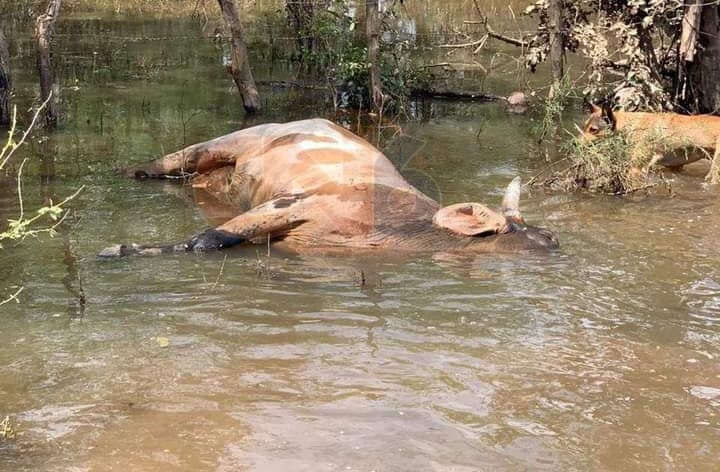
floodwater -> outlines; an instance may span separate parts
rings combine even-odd
[[[94,255],[106,245],[124,241],[161,242],[180,240],[208,226],[182,185],[165,182],[136,182],[112,174],[113,167],[146,159],[257,122],[295,119],[324,113],[316,95],[262,87],[268,113],[245,121],[232,86],[219,64],[221,51],[195,29],[179,37],[185,22],[117,19],[100,21],[68,18],[60,33],[65,121],[59,132],[26,148],[25,210],[84,188],[55,237],[39,236],[0,250],[0,298],[23,286],[20,302],[0,306],[0,420],[8,414],[18,436],[0,443],[0,470],[96,471],[107,470],[333,471],[718,470],[720,463],[720,294],[719,189],[702,185],[703,164],[671,177],[675,195],[616,197],[534,191],[522,200],[526,220],[558,231],[563,249],[553,254],[453,257],[427,254],[406,259],[285,256],[261,246],[210,254],[100,261]],[[403,124],[405,137],[382,142],[407,177],[446,204],[470,200],[498,206],[503,188],[514,175],[529,178],[544,167],[545,147],[535,143],[530,117],[509,116],[496,104],[423,102],[414,109],[418,119]],[[30,46],[18,45],[18,99],[30,101],[33,91]],[[14,218],[19,210],[14,181],[5,178],[0,187],[0,220]],[[154,40],[121,40],[152,33]]]

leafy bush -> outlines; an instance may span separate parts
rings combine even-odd
[[[314,12],[298,33],[300,38],[312,38],[312,41],[302,41],[300,55],[305,66],[310,70],[326,77],[333,92],[345,100],[344,106],[365,107],[370,103],[369,92],[369,74],[366,39],[348,3],[340,0],[334,0],[326,10]],[[419,67],[412,57],[416,45],[410,40],[398,39],[394,28],[396,16],[393,11],[385,12],[382,31],[391,41],[381,41],[379,66],[384,93],[390,101],[384,106],[398,110],[404,107],[407,98],[414,89],[424,87],[429,79],[427,70]]]
[[[698,91],[684,81],[688,81],[687,64],[679,57],[681,34],[687,2],[676,0],[582,0],[572,1],[562,0],[564,46],[565,50],[578,53],[588,60],[588,82],[583,94],[595,99],[613,96],[619,105],[628,109],[665,110],[684,106],[689,109],[696,109],[693,95]],[[539,25],[535,34],[530,39],[526,59],[528,66],[533,69],[547,58],[549,47],[549,31],[548,0],[538,0],[527,8],[525,14],[538,19]]]

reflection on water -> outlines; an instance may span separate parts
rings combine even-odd
[[[0,416],[11,415],[21,436],[0,444],[0,470],[408,470],[713,470],[720,454],[720,249],[716,232],[718,190],[701,185],[702,167],[674,177],[675,198],[532,194],[524,197],[525,218],[560,232],[562,251],[548,255],[490,256],[431,255],[402,260],[286,256],[258,248],[242,248],[218,254],[98,261],[93,254],[114,241],[176,241],[207,226],[184,187],[170,183],[129,181],[112,175],[108,170],[252,123],[240,122],[227,78],[201,60],[212,44],[187,49],[198,57],[161,74],[164,80],[136,81],[126,78],[86,85],[73,98],[70,119],[48,147],[33,146],[46,159],[30,162],[25,194],[31,207],[68,194],[81,185],[88,186],[57,238],[30,239],[0,252],[0,288],[5,294],[14,283],[26,286],[22,304],[3,305],[0,315]],[[409,178],[446,203],[477,200],[497,205],[507,181],[515,175],[532,176],[543,164],[526,117],[506,116],[499,106],[427,102],[418,106],[426,120],[404,124],[405,139],[388,143],[388,153]],[[271,111],[256,120],[284,120],[317,114],[317,102],[292,91],[266,91]],[[10,183],[0,190],[0,218],[5,219],[18,211]],[[170,46],[158,41],[147,49]],[[202,87],[190,79],[203,76]]]

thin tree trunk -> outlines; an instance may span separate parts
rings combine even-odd
[[[563,0],[549,0],[548,5],[549,41],[549,58],[551,67],[552,79],[552,85],[549,92],[549,98],[554,98],[558,91],[564,76],[564,43],[563,20]]]
[[[688,67],[694,90],[698,111],[708,113],[717,113],[720,109],[720,16],[717,3],[705,5],[702,9],[700,25],[700,32],[698,36],[698,46],[694,61]]]
[[[291,21],[296,34],[296,39],[300,54],[309,53],[313,51],[315,45],[312,38],[309,36],[310,28],[314,13],[313,4],[313,0],[286,0],[286,7]],[[318,6],[323,9],[323,4]]]
[[[62,0],[51,0],[46,12],[38,17],[36,21],[36,35],[38,54],[38,67],[40,78],[41,99],[44,103],[51,96],[54,85],[54,78],[51,66],[50,57],[50,47],[54,31],[54,27],[60,12]],[[45,123],[48,128],[52,128],[56,126],[58,117],[57,106],[57,93],[47,102],[45,113]]]
[[[229,67],[229,71],[240,93],[246,113],[254,113],[260,111],[261,107],[259,96],[252,73],[249,62],[247,49],[243,37],[243,30],[240,22],[237,8],[234,0],[218,0],[222,13],[225,22],[230,29],[232,38],[231,43],[231,63]]]
[[[369,81],[372,104],[375,109],[381,109],[383,102],[383,89],[380,75],[379,60],[379,42],[380,38],[379,27],[380,20],[379,11],[379,0],[367,0],[366,5],[366,30],[368,53]]]
[[[686,2],[687,8],[683,17],[682,26],[680,46],[680,57],[687,62],[693,62],[697,51],[697,41],[700,28],[701,10],[702,12],[701,0],[690,0]]]
[[[11,120],[10,101],[10,96],[12,88],[12,84],[9,65],[9,54],[5,36],[1,26],[0,27],[0,126],[5,126],[9,125]]]

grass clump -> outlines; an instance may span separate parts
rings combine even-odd
[[[630,133],[614,133],[610,135],[590,142],[574,136],[564,148],[565,158],[557,162],[546,171],[544,180],[535,179],[535,182],[559,191],[576,191],[581,190],[616,195],[623,195],[654,187],[658,185],[653,166],[653,160],[657,146],[652,144],[642,145],[632,142]],[[566,166],[555,170],[562,163]]]

